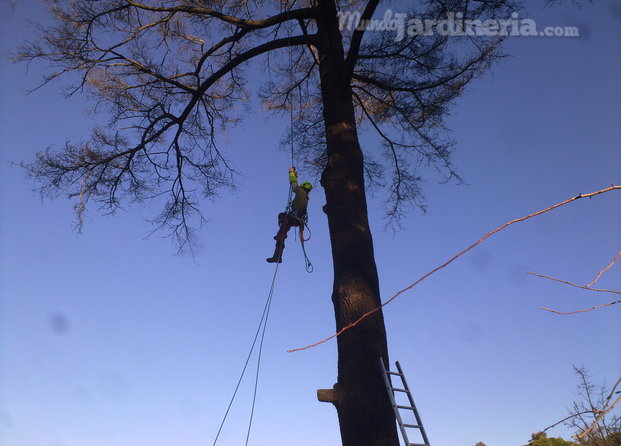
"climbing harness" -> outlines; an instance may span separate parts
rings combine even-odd
[[[289,190],[288,203],[286,207],[284,212],[287,216],[286,218],[292,217],[299,221],[297,226],[299,229],[299,233],[300,241],[304,257],[305,264],[305,268],[308,273],[313,273],[314,268],[307,254],[304,243],[309,240],[310,240],[312,233],[308,224],[308,215],[306,212],[303,217],[298,216],[293,214],[293,188],[290,187]],[[308,230],[309,236],[308,238],[304,238],[304,231],[305,227]],[[298,233],[293,233],[296,234],[296,238]]]

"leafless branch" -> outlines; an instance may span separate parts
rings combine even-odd
[[[533,434],[532,438],[528,442],[529,444],[541,437],[542,434],[555,427],[582,415],[590,413],[590,411],[584,411],[573,414],[570,415],[564,418],[563,419],[552,424],[540,431],[536,434]]]
[[[579,430],[574,437],[581,445],[585,441],[589,444],[597,444],[608,445],[608,437],[621,427],[621,415],[611,415],[612,410],[621,402],[621,396],[615,398],[621,385],[621,378],[617,379],[615,384],[609,390],[604,384],[598,390],[592,383],[586,368],[573,367],[579,378],[578,393],[579,399],[574,402],[570,414],[574,416],[569,419],[567,425]]]
[[[609,265],[607,265],[604,269],[599,272],[593,281],[586,285],[586,287],[590,287],[594,285],[600,278],[603,274],[604,273],[614,265],[621,256],[621,251],[619,251]]]
[[[587,285],[583,286],[570,282],[556,278],[531,272],[528,272],[528,274],[561,283],[581,289],[598,292],[621,294],[621,291],[605,289],[593,288],[591,285],[595,283],[603,273],[613,265],[619,257],[619,253],[613,260],[604,270],[602,270],[598,275],[594,281]],[[621,302],[621,300],[619,300],[585,309],[567,312],[563,312],[543,307],[540,309],[560,315],[567,315],[587,312],[601,308],[614,305]]]
[[[55,194],[70,187],[69,194],[82,204],[95,202],[112,213],[125,200],[163,200],[163,211],[155,220],[157,227],[171,229],[174,239],[189,233],[190,213],[200,220],[199,195],[214,198],[222,187],[234,187],[234,171],[217,142],[220,131],[242,120],[249,98],[243,66],[261,55],[267,60],[267,83],[260,95],[269,110],[290,113],[291,125],[283,140],[316,176],[326,164],[320,72],[323,62],[318,56],[320,20],[338,21],[338,17],[324,18],[316,1],[239,0],[216,2],[195,1],[159,2],[148,0],[72,0],[50,3],[54,21],[39,27],[39,36],[22,47],[15,58],[22,61],[47,60],[54,69],[41,80],[43,85],[61,78],[71,80],[65,92],[70,95],[86,91],[110,120],[92,133],[90,139],[65,146],[62,154],[48,149],[29,169],[44,192]],[[447,135],[443,120],[468,84],[501,57],[499,40],[485,36],[449,37],[443,36],[409,36],[397,43],[390,32],[367,32],[360,28],[339,30],[347,67],[343,75],[356,94],[357,116],[362,129],[378,131],[384,142],[378,157],[374,147],[364,147],[367,185],[387,188],[388,222],[398,222],[408,205],[425,209],[421,180],[422,170],[430,167],[442,173],[446,180],[460,180],[450,160],[455,143]],[[459,0],[450,5],[443,1],[433,0],[424,4],[412,4],[411,14],[433,22],[445,18],[449,7],[481,20],[507,16],[516,7],[513,0],[468,2]],[[381,3],[377,0],[351,0],[337,3],[341,12],[359,12],[362,20],[370,19]]]
[[[316,12],[314,7],[302,7],[259,19],[250,9],[245,11],[231,5],[228,14],[219,6],[202,2],[155,3],[130,0],[72,1],[51,4],[51,11],[56,20],[52,25],[40,26],[38,38],[22,46],[15,56],[17,61],[48,60],[58,69],[44,78],[43,84],[75,73],[74,82],[66,91],[70,95],[85,89],[109,112],[108,126],[94,129],[89,140],[78,143],[67,143],[61,151],[48,150],[39,154],[36,162],[27,166],[29,173],[36,179],[41,193],[53,196],[65,191],[76,198],[77,227],[81,228],[86,204],[94,200],[108,212],[114,212],[123,200],[143,201],[164,199],[163,210],[154,220],[156,228],[167,229],[180,247],[189,247],[193,232],[191,217],[204,221],[198,206],[198,194],[214,198],[221,187],[234,187],[234,169],[222,154],[216,139],[218,131],[240,120],[235,115],[235,104],[247,98],[240,65],[256,57],[288,47],[313,45],[314,35],[308,34],[278,38],[276,29],[283,24],[314,19]]]
[[[617,300],[619,301],[614,301],[604,304],[599,305],[589,308],[581,310],[577,310],[568,312],[562,312],[555,310],[543,307],[540,309],[550,312],[561,315],[567,315],[588,312],[597,309],[613,305],[619,303],[621,303],[621,300]]]
[[[605,289],[593,288],[589,286],[583,286],[573,283],[552,277],[531,272],[528,272],[528,274],[539,277],[551,280],[568,285],[582,289],[598,292],[603,292],[610,293],[621,294],[621,291]]]
[[[577,430],[576,434],[573,436],[575,445],[585,445],[612,446],[618,444],[612,437],[618,434],[618,430],[621,426],[621,417],[617,415],[611,415],[611,413],[621,400],[621,396],[614,399],[615,395],[620,393],[621,383],[621,377],[616,382],[609,390],[604,383],[598,390],[591,381],[588,371],[583,367],[574,367],[574,371],[578,377],[578,397],[573,403],[568,416],[545,428],[541,434],[561,424]],[[538,438],[534,436],[533,440]]]

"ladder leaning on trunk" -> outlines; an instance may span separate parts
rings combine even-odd
[[[404,440],[405,446],[430,446],[426,433],[406,380],[405,376],[398,361],[395,363],[397,368],[398,372],[393,372],[386,368],[382,359],[383,358],[379,358],[380,366],[386,387],[395,416]],[[423,443],[411,443],[408,437],[408,428],[419,430]],[[417,424],[410,424],[403,422],[402,411],[407,412],[411,411]],[[404,393],[407,397],[408,405],[397,404],[396,392]],[[391,380],[391,375],[400,377],[402,387],[393,387]]]

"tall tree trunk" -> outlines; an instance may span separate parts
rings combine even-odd
[[[343,44],[338,26],[337,11],[331,0],[321,0],[322,16],[318,22],[320,73],[328,159],[321,180],[326,196],[325,210],[328,219],[334,270],[333,301],[337,330],[353,322],[365,313],[380,305],[379,283],[367,213],[367,207],[364,183],[363,157],[358,138],[350,82],[345,74]],[[332,402],[337,409],[343,446],[398,446],[398,440],[394,416],[379,367],[380,356],[388,364],[387,345],[383,314],[379,312],[338,337],[338,380],[328,397],[322,400]]]

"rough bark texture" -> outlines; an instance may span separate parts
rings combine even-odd
[[[350,82],[345,73],[343,48],[334,5],[328,1],[323,1],[318,35],[322,37],[319,46],[321,88],[323,99],[323,111],[326,130],[328,162],[322,175],[321,183],[325,191],[327,204],[324,209],[328,218],[334,268],[333,300],[337,330],[355,321],[363,314],[380,305],[378,276],[374,256],[372,238],[368,221],[363,169],[363,156],[358,140]],[[397,446],[398,442],[395,420],[383,382],[378,363],[380,356],[388,363],[386,334],[382,312],[377,312],[374,316],[338,337],[338,381],[335,385],[334,402],[338,414],[343,446]]]

